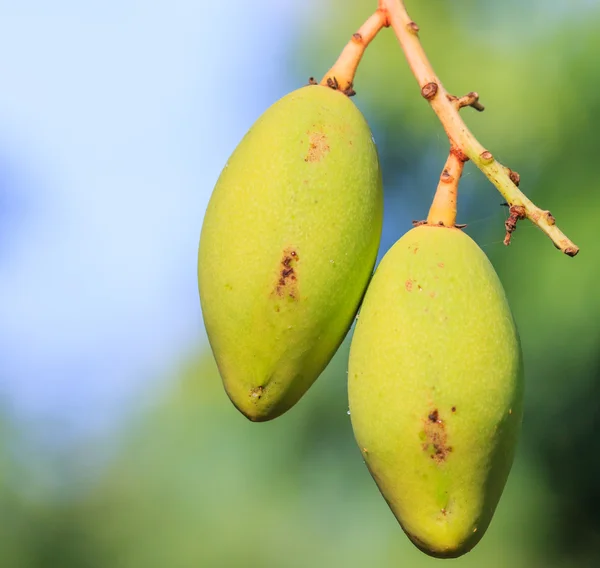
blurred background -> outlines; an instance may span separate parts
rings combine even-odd
[[[368,474],[353,440],[346,398],[347,340],[320,379],[295,408],[274,422],[253,425],[233,408],[223,391],[203,330],[196,285],[196,256],[200,227],[212,187],[233,148],[258,116],[278,98],[326,72],[350,36],[376,7],[376,0],[230,0],[226,2],[106,0],[101,3],[0,1],[0,566],[4,568],[364,567],[433,566],[435,562],[410,545]],[[472,164],[468,164],[459,199],[459,219],[493,261],[506,289],[522,336],[526,370],[526,413],[518,455],[496,515],[482,543],[453,565],[480,567],[591,567],[600,565],[600,241],[594,230],[600,208],[598,161],[600,118],[600,4],[597,0],[545,1],[407,0],[432,63],[450,93],[479,92],[486,112],[462,111],[469,126],[498,159],[521,174],[521,188],[542,207],[552,211],[561,227],[583,250],[575,260],[560,254],[540,231],[527,222],[520,223],[509,248],[502,245],[507,212],[497,191]],[[434,114],[421,97],[391,30],[384,30],[367,52],[356,79],[356,102],[372,126],[384,169],[386,211],[380,255],[426,213],[447,153],[447,140]]]

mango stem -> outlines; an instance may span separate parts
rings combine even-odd
[[[427,219],[427,224],[449,227],[454,227],[456,222],[458,185],[464,168],[464,162],[456,152],[451,150],[441,175],[437,188]]]
[[[387,13],[385,10],[378,9],[370,16],[353,36],[344,48],[338,59],[332,67],[325,75],[319,84],[339,90],[350,96],[354,95],[353,85],[356,71],[366,48],[379,32],[384,27],[388,26]]]
[[[468,128],[460,116],[459,111],[461,104],[456,104],[455,98],[449,95],[436,75],[429,61],[418,37],[419,27],[408,15],[403,0],[378,0],[378,9],[387,11],[387,22],[392,28],[404,52],[412,72],[421,88],[421,94],[430,104],[443,126],[452,146],[474,162],[495,186],[511,207],[519,207],[526,217],[541,229],[552,241],[556,247],[568,256],[574,256],[579,252],[579,248],[557,227],[555,218],[549,211],[540,209],[517,188],[518,176],[508,168],[499,163],[489,151],[485,149]]]

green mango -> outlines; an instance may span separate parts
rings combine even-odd
[[[348,385],[351,420],[355,438],[372,477],[406,534],[419,549],[434,557],[458,557],[472,549],[485,533],[502,493],[511,468],[522,419],[523,369],[520,339],[502,286],[489,260],[473,240],[459,229],[424,225],[410,230],[388,251],[377,268],[364,299],[350,348]]]
[[[350,328],[375,265],[381,234],[383,211],[382,179],[377,150],[370,130],[362,114],[347,96],[326,86],[310,85],[292,92],[275,103],[257,120],[232,154],[215,185],[203,222],[198,255],[198,278],[201,306],[208,337],[226,390],[233,404],[251,421],[269,421],[292,407],[315,381],[334,354]]]

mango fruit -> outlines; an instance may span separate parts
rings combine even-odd
[[[503,491],[512,463],[522,420],[523,368],[519,337],[503,288],[488,258],[471,238],[457,228],[424,225],[411,229],[388,251],[375,271],[362,305],[350,347],[348,385],[350,417],[356,441],[371,475],[406,534],[419,549],[434,557],[458,557],[472,549],[485,533]]]
[[[375,264],[381,235],[383,211],[383,189],[378,154],[369,126],[353,102],[343,93],[322,85],[309,85],[292,92],[273,104],[254,124],[231,155],[213,190],[203,223],[198,254],[198,283],[205,328],[227,393],[237,409],[253,422],[271,420],[292,407],[315,381],[335,353],[352,324]]]

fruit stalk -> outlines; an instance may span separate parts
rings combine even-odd
[[[464,166],[464,162],[455,152],[451,150],[441,175],[438,185],[427,219],[427,224],[432,225],[438,225],[448,227],[454,227],[456,222],[457,208],[457,197],[459,181],[463,171]]]
[[[378,9],[387,12],[387,22],[392,28],[404,52],[412,72],[421,88],[421,95],[427,99],[443,126],[452,146],[463,152],[466,157],[472,160],[496,187],[511,207],[522,208],[526,217],[541,229],[552,241],[556,247],[568,256],[575,256],[580,250],[557,226],[554,218],[549,211],[540,209],[517,188],[518,176],[508,168],[499,163],[486,148],[473,135],[459,115],[460,104],[456,104],[457,99],[448,93],[435,73],[420,42],[418,35],[419,27],[409,16],[402,0],[379,0]]]
[[[343,50],[338,59],[332,67],[324,76],[320,83],[322,85],[331,87],[340,90],[349,96],[354,95],[353,84],[356,71],[366,48],[382,28],[388,25],[387,18],[387,11],[379,9],[372,14],[352,37]]]

